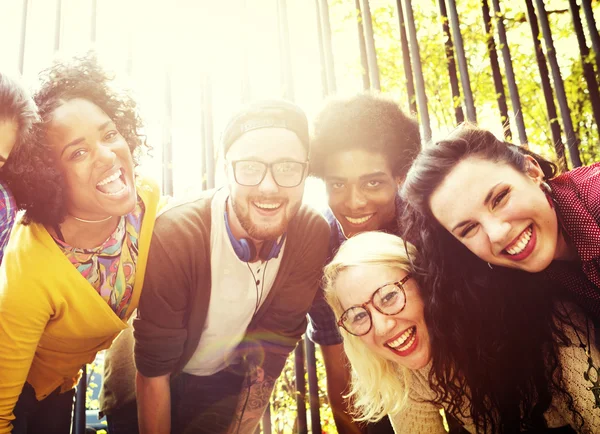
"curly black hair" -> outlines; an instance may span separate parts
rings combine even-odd
[[[0,73],[0,123],[5,122],[15,122],[17,126],[17,140],[12,151],[18,150],[21,144],[30,140],[30,136],[34,122],[38,119],[37,108],[33,100],[20,83],[5,74]],[[0,172],[3,174],[9,168],[5,165]]]
[[[111,82],[114,78],[102,69],[94,53],[89,53],[84,56],[74,58],[67,62],[58,62],[40,73],[40,88],[33,96],[38,108],[41,121],[34,125],[33,137],[21,146],[10,163],[9,185],[15,196],[18,207],[25,210],[24,223],[36,222],[48,226],[53,226],[62,222],[66,216],[65,196],[66,192],[65,182],[52,155],[46,139],[47,131],[52,120],[54,111],[65,102],[79,98],[86,99],[101,108],[114,122],[117,129],[126,140],[137,164],[140,151],[149,151],[145,137],[141,132],[143,125],[137,110],[137,104],[128,93],[114,88]]]
[[[450,415],[462,416],[462,409],[467,408],[479,432],[508,433],[544,429],[546,424],[543,414],[549,408],[553,395],[562,394],[581,427],[585,421],[574,408],[573,399],[564,387],[558,347],[572,344],[564,332],[570,323],[558,308],[558,300],[565,296],[559,287],[542,275],[501,267],[490,268],[436,221],[429,208],[429,198],[453,167],[466,156],[476,155],[510,164],[520,170],[525,170],[524,154],[529,152],[498,140],[490,133],[466,124],[449,138],[423,150],[408,173],[402,192],[407,204],[400,221],[404,231],[403,236],[417,246],[420,254],[414,265],[426,303],[426,319],[430,332],[433,364],[430,374],[430,383],[437,395],[436,402],[444,407]],[[548,177],[553,177],[557,169],[550,163],[532,153]]]
[[[327,101],[324,107],[315,119],[313,135],[310,147],[310,170],[312,175],[323,179],[325,161],[335,152],[358,148],[384,155],[391,167],[393,176],[404,177],[412,162],[421,148],[419,126],[415,120],[405,114],[395,102],[380,95],[371,93],[362,93],[349,98],[333,98]]]

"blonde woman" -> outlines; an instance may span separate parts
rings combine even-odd
[[[344,243],[324,273],[326,297],[338,318],[353,376],[350,394],[358,420],[375,421],[388,414],[397,433],[444,433],[445,429],[439,410],[443,409],[460,421],[469,432],[543,432],[550,427],[597,432],[600,427],[600,410],[594,410],[595,396],[586,386],[582,373],[588,368],[584,345],[594,360],[600,361],[599,354],[592,341],[593,331],[583,316],[549,296],[549,288],[525,288],[528,280],[517,273],[519,279],[496,281],[482,279],[475,271],[463,273],[463,279],[447,282],[442,278],[419,273],[421,261],[414,247],[395,236],[377,232],[368,232],[353,237]],[[540,301],[539,290],[545,291],[546,297]],[[471,310],[465,316],[459,305]]]

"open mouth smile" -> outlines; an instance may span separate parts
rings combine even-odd
[[[250,203],[259,215],[267,217],[278,215],[280,211],[284,208],[286,202],[281,199],[276,199],[266,199],[250,200]]]
[[[267,203],[257,202],[253,202],[253,206],[254,205],[258,208],[266,210],[273,210],[277,209],[281,207],[281,202],[277,203]]]
[[[96,189],[103,194],[109,196],[117,196],[121,195],[126,192],[127,188],[127,184],[125,180],[125,176],[122,169],[118,169],[113,173],[100,181],[96,185]]]
[[[397,354],[402,356],[406,356],[413,352],[416,347],[417,339],[417,330],[416,326],[412,326],[391,340],[383,344],[392,350]]]
[[[532,252],[536,243],[536,236],[532,223],[514,240],[502,251],[502,255],[508,256],[512,260],[520,261],[528,257]]]
[[[344,217],[348,222],[354,225],[361,225],[365,223],[371,219],[374,215],[375,214],[372,214],[361,217],[353,218],[354,217],[344,216]]]

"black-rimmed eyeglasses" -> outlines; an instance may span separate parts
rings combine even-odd
[[[388,316],[400,313],[404,308],[406,304],[406,297],[404,285],[412,276],[408,274],[402,279],[395,282],[388,283],[376,289],[369,300],[361,305],[354,306],[346,310],[341,316],[338,321],[338,326],[342,327],[349,333],[356,336],[362,336],[368,334],[372,327],[372,316],[366,305],[371,304],[377,311]]]
[[[309,162],[287,161],[281,161],[270,163],[266,163],[254,160],[238,160],[230,162],[232,166],[236,182],[241,185],[246,186],[258,186],[264,179],[269,168],[274,180],[279,186],[289,188],[298,186],[303,181],[308,163]]]

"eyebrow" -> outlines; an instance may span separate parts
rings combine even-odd
[[[491,187],[491,188],[485,198],[482,205],[487,206],[492,197],[495,190],[497,186],[501,184],[501,182],[500,182]],[[453,232],[463,226],[464,226],[470,222],[470,220],[464,220],[459,223],[453,228],[451,232]]]
[[[368,173],[370,174],[361,175],[358,179],[362,181],[363,180],[374,178],[387,175],[386,174],[386,173],[382,171],[376,171],[378,172]],[[349,179],[345,177],[331,176],[328,176],[324,177],[328,180],[343,181],[345,181]]]
[[[64,147],[61,152],[61,158],[67,148],[78,145],[84,141],[85,141],[85,137],[80,137],[70,142],[66,145]],[[98,131],[102,131],[104,129],[109,125],[113,123],[113,122],[114,121],[110,120],[98,126]]]

